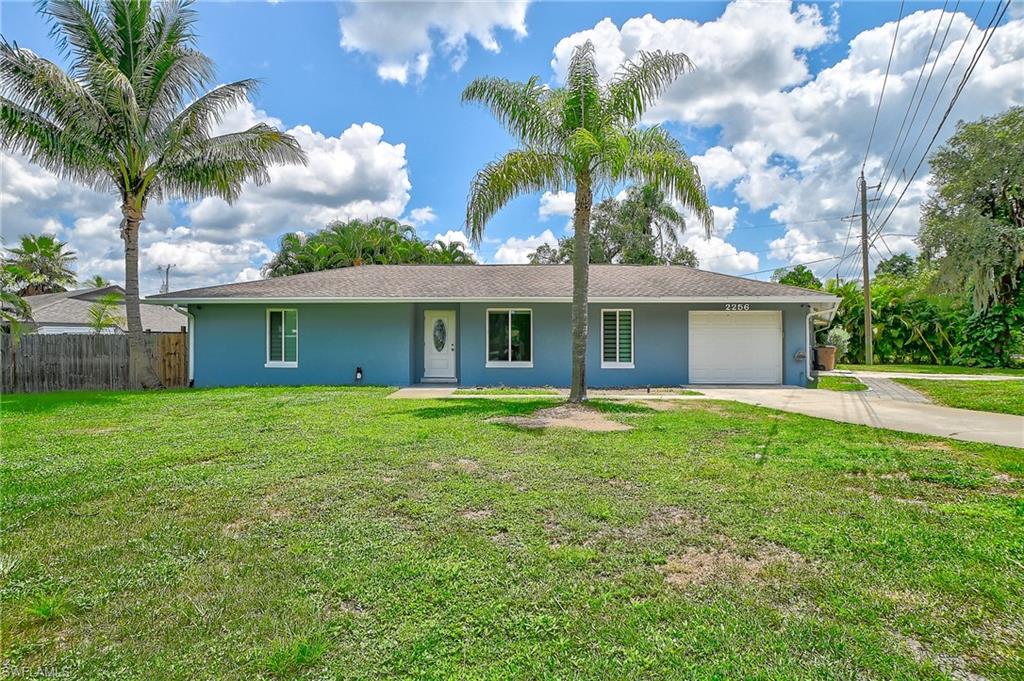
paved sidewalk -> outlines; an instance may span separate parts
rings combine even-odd
[[[821,375],[852,376],[858,378],[907,378],[928,380],[967,381],[1005,381],[1024,380],[1024,375],[972,374],[943,374],[927,373],[875,371],[866,370],[864,371],[836,370],[831,372],[821,372]]]
[[[914,403],[929,404],[930,400],[922,394],[887,377],[857,375],[856,378],[866,385],[869,389],[865,396],[872,399],[897,400]]]

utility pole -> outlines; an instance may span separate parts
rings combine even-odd
[[[862,170],[859,180],[859,184],[861,199],[861,209],[860,213],[861,223],[862,257],[862,266],[864,301],[864,327],[865,361],[867,365],[873,364],[873,329],[869,269],[868,213],[867,185]]]
[[[157,270],[163,274],[163,281],[160,287],[159,291],[161,294],[169,292],[169,277],[170,269],[175,266],[175,264],[170,264],[163,266],[158,266]]]

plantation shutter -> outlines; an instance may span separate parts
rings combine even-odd
[[[284,336],[283,332],[284,322],[284,315],[283,311],[276,310],[269,313],[268,329],[269,339],[269,354],[268,361],[276,362],[282,361],[284,342]]]
[[[633,363],[632,332],[632,310],[620,310],[618,313],[618,329],[619,333],[618,350],[618,362],[623,363]]]
[[[633,364],[633,323],[632,310],[602,310],[602,363],[607,364]]]
[[[293,362],[297,361],[297,310],[286,310],[284,313],[284,324],[283,335],[284,361],[289,362]]]
[[[603,362],[617,362],[617,315],[615,311],[604,310],[603,313]]]

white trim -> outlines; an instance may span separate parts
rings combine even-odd
[[[600,365],[602,369],[631,369],[635,368],[635,311],[631,308],[600,308],[600,314],[601,336],[601,361]],[[630,352],[632,361],[628,362],[615,361],[609,362],[605,361],[604,348],[604,335],[605,331],[604,316],[606,312],[615,312],[616,348],[616,355],[618,358],[620,349],[619,340],[619,316],[621,312],[630,312]]]
[[[265,329],[264,333],[265,339],[265,368],[298,368],[299,346],[299,334],[298,311],[296,308],[280,308],[278,307],[272,308],[267,307],[265,311]],[[296,339],[296,355],[294,361],[275,360],[271,360],[270,355],[270,316],[272,312],[282,312],[282,357],[285,357],[285,343],[286,313],[290,311],[295,313],[296,329],[295,337]]]
[[[532,303],[571,303],[572,297],[536,297],[520,296],[516,297],[307,297],[215,297],[146,299],[140,302],[159,305],[235,303],[239,304],[356,303],[489,303],[501,304]],[[688,296],[640,297],[590,297],[588,304],[699,303],[715,304],[728,302],[776,304],[786,303],[823,304],[836,305],[839,301],[838,297],[826,295],[806,296],[718,296],[710,297]]]
[[[485,368],[532,368],[534,353],[534,325],[533,310],[529,308],[487,308],[485,312]],[[530,316],[530,334],[529,338],[530,356],[530,361],[493,361],[489,360],[489,317],[492,312],[503,312],[508,313],[509,333],[509,357],[511,357],[511,313],[518,312],[528,312]]]

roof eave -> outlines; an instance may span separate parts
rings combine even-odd
[[[525,296],[503,297],[293,297],[258,296],[254,297],[190,297],[146,298],[142,302],[148,304],[163,305],[214,304],[313,304],[336,303],[572,303],[572,297],[533,297]],[[840,300],[837,296],[823,295],[769,296],[673,296],[651,297],[608,297],[596,296],[589,299],[590,304],[655,303],[760,303],[779,304],[783,303],[826,304],[834,305]]]

